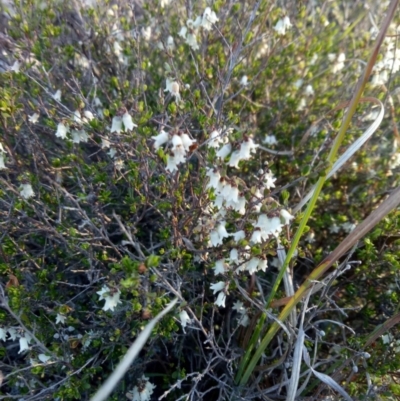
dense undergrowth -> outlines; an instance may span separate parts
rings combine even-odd
[[[303,212],[293,210],[327,168],[324,162],[343,118],[343,109],[333,109],[351,98],[358,77],[362,74],[388,2],[308,1],[114,1],[91,7],[71,2],[15,1],[3,9],[0,39],[0,362],[2,377],[0,399],[46,400],[88,400],[114,369],[142,328],[176,296],[183,302],[163,319],[109,400],[136,399],[194,400],[209,399],[278,400],[287,398],[300,319],[304,309],[305,346],[312,357],[314,369],[332,377],[355,399],[395,400],[400,394],[400,335],[395,323],[366,346],[373,330],[399,314],[399,211],[390,213],[334,267],[337,274],[322,280],[324,287],[299,306],[286,327],[269,346],[246,386],[239,387],[234,379],[245,350],[256,340],[251,338],[280,267],[278,249],[288,249]],[[399,58],[396,15],[364,95],[379,99],[385,107],[385,118],[371,139],[326,183],[274,303],[259,338],[279,313],[279,300],[292,294],[313,269],[399,185]],[[323,399],[338,392],[316,376],[310,377],[308,364],[302,362],[296,399]],[[378,118],[374,103],[362,102],[340,149],[341,154]]]

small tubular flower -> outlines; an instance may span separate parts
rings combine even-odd
[[[204,12],[203,15],[201,22],[201,26],[207,31],[211,30],[212,28],[212,24],[214,24],[219,20],[214,11],[212,11],[210,7],[207,7]]]
[[[286,30],[291,28],[292,26],[292,25],[288,16],[283,17],[285,18],[279,20],[275,26],[274,29],[279,35],[284,35],[286,34]]]
[[[249,261],[247,262],[246,266],[246,270],[251,274],[255,273],[257,271],[260,260],[256,257],[254,257]]]
[[[239,156],[241,160],[247,160],[251,158],[251,154],[255,152],[258,146],[259,145],[255,144],[252,138],[246,138],[242,143],[240,147],[240,149]]]
[[[242,230],[240,230],[235,233],[229,234],[234,237],[234,241],[237,242],[243,239],[245,239],[246,235],[245,237],[245,232]]]
[[[32,184],[21,184],[19,190],[20,188],[20,194],[24,199],[28,199],[34,196],[35,196],[35,194],[31,185]]]
[[[166,170],[172,173],[173,172],[177,170],[178,170],[177,165],[179,164],[179,160],[177,160],[173,154],[168,154],[167,157],[167,163]]]
[[[150,137],[155,140],[154,144],[153,145],[155,149],[156,150],[157,150],[164,144],[169,141],[169,135],[166,131],[162,130],[161,130],[159,134],[156,136]]]
[[[232,145],[230,143],[226,143],[217,153],[216,156],[222,159],[224,159],[230,154],[232,149]]]
[[[183,331],[185,332],[185,329],[188,323],[191,323],[191,319],[188,314],[184,309],[183,311],[181,311],[179,315]]]
[[[213,294],[215,295],[216,293],[225,289],[226,283],[222,281],[218,282],[217,283],[211,284],[210,289],[213,290]]]
[[[241,159],[240,156],[240,151],[236,150],[231,155],[230,159],[228,163],[228,166],[236,168],[239,168],[239,163]]]
[[[118,116],[114,116],[112,122],[111,130],[110,131],[111,133],[115,132],[118,134],[120,134],[123,129],[122,128],[122,118]]]
[[[225,307],[226,296],[225,292],[221,291],[220,293],[219,291],[216,301],[215,300],[214,304],[221,307]]]
[[[209,188],[219,189],[219,184],[221,176],[218,170],[211,168],[209,168],[206,174],[209,178],[209,182],[208,182],[206,187]]]
[[[226,265],[224,259],[219,259],[221,260],[216,261],[215,265],[213,269],[214,269],[214,275],[223,274],[225,273],[225,267]]]
[[[256,228],[253,233],[250,239],[250,241],[254,244],[261,243],[263,239],[263,237],[262,232],[260,228]]]
[[[168,78],[166,80],[166,87],[164,91],[165,92],[169,92],[175,99],[178,103],[181,99],[181,97],[179,91],[180,89],[179,84],[177,81],[173,81]]]
[[[280,215],[283,221],[284,221],[284,225],[288,225],[293,218],[294,220],[294,216],[293,216],[287,211],[283,209],[280,211]]]
[[[63,124],[64,123],[59,123],[57,127],[56,136],[62,139],[65,139],[69,131],[69,127]]]
[[[132,118],[128,112],[126,112],[122,117],[122,121],[124,126],[126,130],[131,130],[137,126],[134,122],[133,124]]]
[[[141,379],[137,382],[141,384],[139,384],[133,388],[132,392],[131,397],[130,397],[132,401],[147,401],[151,400],[151,396],[156,386],[150,382],[148,378],[143,375]]]

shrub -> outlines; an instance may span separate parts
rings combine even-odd
[[[2,14],[0,81],[0,191],[1,235],[0,246],[1,302],[0,329],[3,381],[1,396],[32,400],[88,400],[107,377],[145,325],[177,295],[182,303],[156,326],[148,342],[110,399],[243,399],[283,399],[297,383],[297,397],[315,397],[344,389],[354,397],[399,395],[395,377],[399,368],[398,331],[393,320],[398,314],[398,210],[382,220],[366,238],[336,264],[335,272],[321,279],[322,285],[281,325],[285,330],[274,338],[246,385],[238,386],[237,374],[246,359],[278,317],[280,308],[320,262],[398,186],[397,90],[400,66],[396,52],[395,25],[391,26],[366,92],[386,104],[388,112],[375,136],[325,186],[281,286],[273,288],[304,212],[296,207],[315,183],[331,169],[325,162],[343,117],[343,107],[334,107],[351,97],[375,39],[385,8],[372,2],[351,2],[286,4],[284,9],[269,1],[246,2],[118,1],[90,5],[68,2],[14,0]],[[342,145],[349,148],[378,116],[369,103],[361,103]],[[312,363],[295,355],[299,338],[313,358]],[[329,389],[325,373],[341,384]],[[292,379],[297,368],[301,381]]]

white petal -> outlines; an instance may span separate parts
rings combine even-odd
[[[32,184],[21,184],[20,189],[20,195],[25,199],[29,199],[29,198],[34,196],[35,194],[31,185]]]
[[[131,130],[135,127],[137,127],[137,125],[133,123],[132,118],[128,113],[125,113],[122,118],[122,119],[125,129],[130,130]]]
[[[122,130],[122,121],[121,117],[116,116],[114,117],[113,117],[111,130],[110,133],[117,132],[119,135]]]
[[[215,283],[210,285],[210,289],[213,290],[213,294],[215,294],[220,291],[222,291],[225,287],[226,283],[222,281]]]

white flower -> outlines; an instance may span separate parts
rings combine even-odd
[[[241,301],[237,301],[233,304],[232,309],[234,310],[241,314],[245,313],[246,312],[246,308],[245,308],[243,303]]]
[[[249,85],[248,84],[248,79],[247,75],[243,75],[240,81],[240,85],[245,86]]]
[[[299,111],[301,111],[305,109],[307,105],[305,98],[301,98],[298,105],[296,110]]]
[[[261,229],[256,229],[253,233],[250,239],[250,241],[254,244],[261,243],[263,239],[262,233]]]
[[[307,96],[314,96],[315,93],[314,92],[312,85],[307,85],[305,89],[304,90],[304,94]]]
[[[10,339],[13,341],[15,341],[18,335],[16,329],[12,327],[10,328],[8,328],[7,331],[10,336]]]
[[[63,315],[58,313],[56,317],[56,324],[60,324],[58,323],[64,324],[67,318],[67,317]]]
[[[122,121],[124,125],[125,130],[131,130],[135,127],[137,127],[137,125],[133,123],[132,118],[127,111],[122,117]]]
[[[214,24],[219,20],[214,11],[212,11],[210,7],[207,7],[204,12],[203,15],[201,22],[201,26],[206,30],[208,31],[212,29],[212,24]]]
[[[340,227],[335,224],[337,223],[334,223],[330,226],[329,231],[330,233],[335,234],[339,233]]]
[[[278,143],[276,138],[275,135],[266,135],[266,136],[263,142],[264,143],[268,145],[276,145]]]
[[[196,140],[192,140],[187,133],[182,133],[181,136],[181,141],[186,152],[190,151],[191,146],[196,142]]]
[[[81,111],[77,110],[73,113],[73,118],[74,122],[78,123],[76,124],[81,124],[83,123],[80,112]]]
[[[116,132],[119,134],[121,133],[122,129],[122,118],[118,116],[114,116],[112,122],[111,133]]]
[[[167,40],[167,44],[166,47],[168,51],[173,51],[175,48],[174,38],[172,36],[168,36]]]
[[[94,116],[92,112],[88,110],[85,110],[83,114],[84,114],[84,120],[89,121],[93,120],[94,118]]]
[[[222,242],[219,235],[217,231],[213,230],[210,234],[210,240],[211,246],[215,246],[214,247],[219,245],[223,243]]]
[[[225,273],[225,267],[226,265],[224,259],[219,259],[221,260],[216,261],[215,265],[213,269],[214,269],[214,275],[222,274]]]
[[[240,214],[243,215],[246,213],[246,198],[243,196],[239,196],[237,201],[233,204],[232,208]]]
[[[198,50],[199,48],[199,46],[197,42],[196,35],[191,33],[188,33],[186,37],[186,42],[192,49],[193,50]]]
[[[121,52],[123,49],[120,45],[118,41],[115,41],[113,45],[113,50],[115,55],[118,56],[122,53]]]
[[[151,138],[155,140],[154,144],[153,145],[156,150],[157,150],[164,144],[169,140],[169,135],[166,131],[162,130],[161,130],[159,134],[159,135],[151,137]]]
[[[43,363],[45,363],[51,359],[51,357],[46,355],[42,353],[43,354],[39,354],[38,357],[38,359]]]
[[[229,261],[232,263],[238,264],[239,263],[238,250],[236,248],[232,248],[230,252]]]
[[[328,56],[329,60],[334,61],[335,61],[332,67],[332,72],[335,74],[344,68],[344,62],[346,58],[345,53],[341,52],[337,57],[337,59],[335,54],[329,54]]]
[[[206,174],[209,178],[209,182],[208,182],[206,187],[209,188],[219,189],[219,185],[221,177],[219,172],[220,171],[209,168]]]
[[[390,334],[386,334],[381,336],[383,344],[390,344],[392,340],[392,336],[391,338]]]
[[[303,79],[299,78],[301,79],[296,80],[294,84],[294,86],[297,90],[298,89],[303,85]]]
[[[62,139],[65,139],[69,131],[69,127],[63,124],[64,123],[59,123],[57,127],[57,129],[56,136]]]
[[[355,229],[356,227],[356,225],[354,223],[346,222],[342,224],[342,229],[348,233],[349,233]]]
[[[99,301],[104,300],[106,301],[104,306],[102,309],[105,311],[109,310],[113,311],[117,305],[117,304],[121,303],[120,298],[120,291],[118,290],[112,294],[111,294],[110,290],[107,286],[103,286],[101,290],[97,292],[96,292],[100,297],[99,296]]]
[[[246,270],[251,274],[255,273],[257,271],[258,265],[260,261],[261,260],[256,257],[254,257],[248,262],[247,262],[246,266]]]
[[[221,307],[225,307],[226,294],[222,291],[218,294],[216,301],[215,300],[214,304]]]
[[[192,19],[188,19],[186,23],[187,27],[191,29],[192,30],[196,30],[197,33],[197,29],[201,26],[202,22],[202,18],[201,16],[197,16],[196,20],[194,22]]]
[[[292,26],[292,25],[288,16],[283,17],[285,18],[279,20],[275,26],[274,28],[276,32],[280,35],[284,35],[286,34],[286,30],[291,28]]]
[[[52,94],[53,99],[57,101],[61,101],[61,91],[59,88],[54,94],[53,96]]]
[[[0,170],[4,169],[8,169],[7,168],[5,165],[5,154],[1,152],[0,153]]]
[[[101,148],[104,149],[110,147],[111,143],[109,140],[102,138],[101,141],[102,139],[102,143]]]
[[[240,159],[243,160],[247,160],[251,158],[251,153],[254,153],[259,145],[255,144],[252,138],[246,138],[241,145],[240,150]]]
[[[287,211],[283,209],[280,211],[280,215],[283,220],[285,225],[291,224],[290,223],[290,219],[291,221],[294,217]]]
[[[170,93],[174,98],[175,96],[176,101],[180,101],[181,99],[179,91],[180,90],[178,82],[170,80],[168,77],[166,80],[166,90],[165,88],[164,92],[170,92]]]
[[[221,222],[210,234],[210,241],[212,246],[217,246],[222,244],[224,238],[226,238],[230,236],[227,232],[225,226],[226,222]]]
[[[182,310],[179,315],[182,327],[184,332],[188,322],[189,324],[191,321],[191,319],[188,314],[185,310]]]
[[[213,203],[213,206],[219,209],[221,209],[223,205],[224,199],[221,195],[217,195],[216,198]]]
[[[186,37],[187,31],[187,27],[185,26],[183,26],[179,32],[178,35],[179,36],[185,39]]]
[[[29,199],[29,198],[34,196],[35,194],[31,185],[32,184],[21,184],[19,190],[20,188],[20,195],[25,199]]]
[[[17,74],[20,70],[20,66],[21,64],[17,59],[12,66],[11,65],[10,71],[17,72]]]
[[[162,0],[160,1],[160,5],[163,9],[166,5],[169,5],[171,0]]]
[[[305,239],[308,243],[313,244],[311,243],[315,243],[316,239],[315,241],[315,233],[311,231],[310,231]]]
[[[7,334],[6,330],[5,330],[2,328],[0,328],[0,340],[5,341],[6,341]]]
[[[264,176],[264,188],[270,190],[268,189],[275,188],[274,182],[276,181],[276,178],[274,178],[272,173],[271,172],[267,172]]]
[[[29,123],[30,121],[33,125],[34,124],[38,121],[39,117],[39,114],[38,113],[34,113],[34,114],[28,117]]]
[[[71,131],[72,139],[73,143],[87,142],[89,137],[85,130],[73,130]]]
[[[245,232],[242,230],[240,230],[235,233],[229,234],[234,237],[234,241],[237,242],[243,239],[245,239]]]
[[[18,353],[19,354],[26,350],[29,350],[29,346],[28,339],[25,337],[20,337],[19,341],[20,347],[20,349]]]
[[[277,236],[281,231],[283,226],[281,222],[279,217],[274,217],[270,218],[266,215],[265,214],[261,214],[258,218],[257,222],[255,226],[256,227],[260,228],[262,232],[261,235],[264,240],[269,239],[267,238],[271,235]]]
[[[230,167],[239,168],[239,161],[241,160],[240,155],[240,151],[237,151],[237,150],[232,153],[229,161],[228,164]]]
[[[222,159],[224,159],[230,154],[232,149],[232,145],[230,143],[226,143],[217,153],[216,156]]]
[[[132,401],[149,401],[153,392],[156,386],[147,380],[149,379],[143,375],[139,382],[141,382],[139,386],[135,386],[132,391]]]
[[[234,203],[238,201],[239,193],[237,186],[228,184],[227,185],[226,184],[221,192],[221,195],[225,198],[226,202],[232,202]]]
[[[117,153],[116,149],[114,148],[110,148],[109,152],[106,153],[112,158],[114,158]]]
[[[249,325],[250,321],[250,319],[247,313],[245,313],[241,315],[238,321],[238,324],[244,327],[247,327]]]
[[[213,294],[215,294],[220,291],[223,291],[225,289],[226,283],[222,281],[216,283],[211,285],[210,287],[212,291],[213,289]]]
[[[222,135],[220,130],[213,130],[210,135],[210,139],[208,141],[207,146],[210,147],[216,148],[225,141]]]
[[[146,27],[143,27],[141,31],[143,37],[145,41],[150,41],[152,32],[152,27],[150,26]]]
[[[167,157],[167,163],[166,170],[172,173],[173,172],[177,170],[178,170],[177,165],[181,162],[175,158],[174,155],[168,154]]]
[[[260,259],[259,264],[258,262],[257,270],[260,271],[260,270],[264,272],[266,271],[264,270],[266,270],[268,266],[267,261],[266,259]]]

